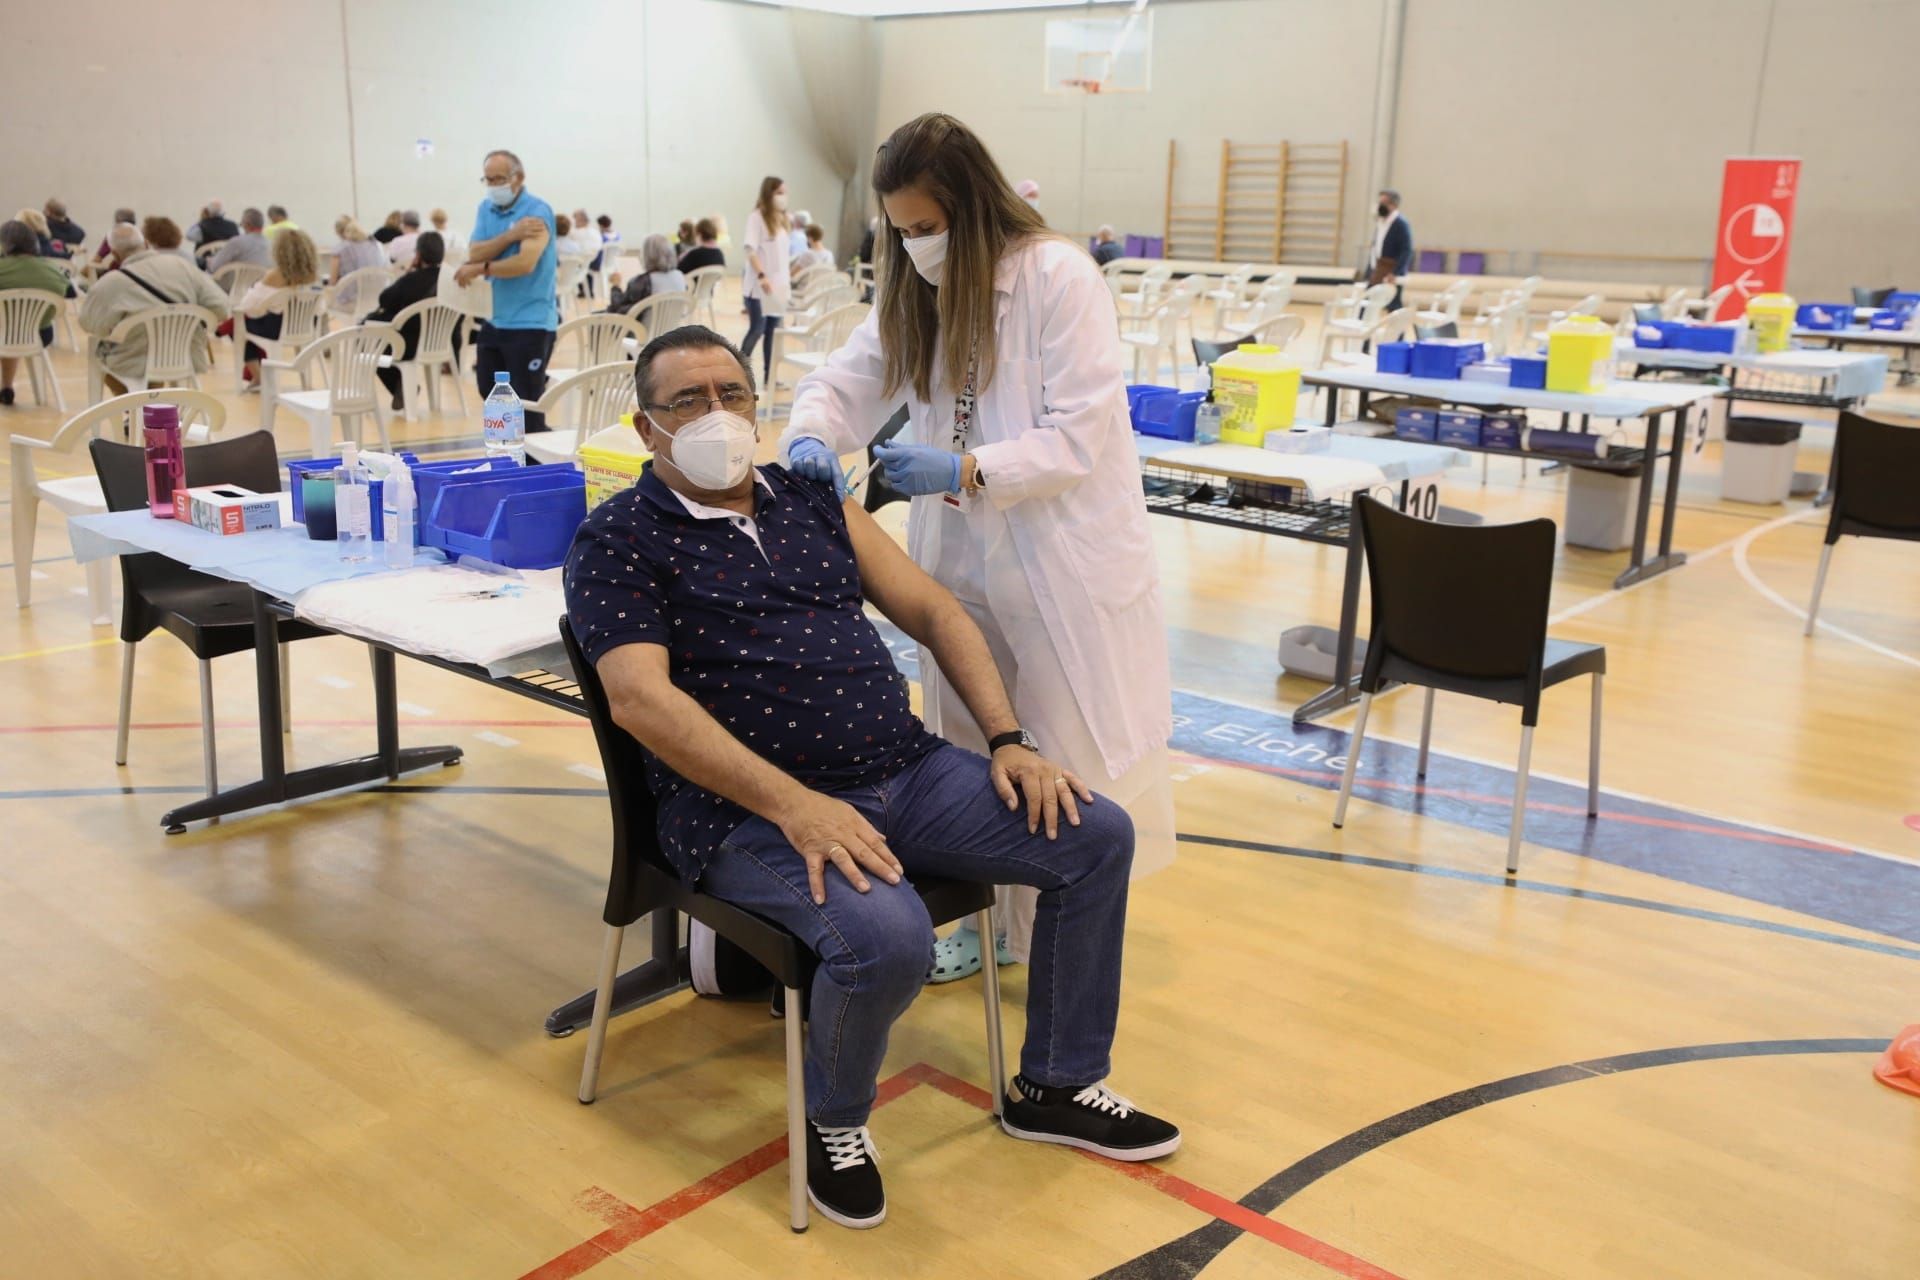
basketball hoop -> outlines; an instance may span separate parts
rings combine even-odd
[[[1062,90],[1071,91],[1077,89],[1086,94],[1099,94],[1102,90],[1102,81],[1089,78],[1068,78],[1061,81]]]

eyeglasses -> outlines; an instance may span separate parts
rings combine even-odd
[[[483,176],[480,180],[483,186],[492,187],[503,187],[511,185],[512,179],[511,175],[497,177]]]
[[[675,425],[687,425],[706,415],[716,405],[729,412],[744,416],[752,413],[758,399],[754,392],[739,387],[728,387],[716,398],[703,395],[685,395],[663,404],[645,404],[645,409],[664,412]]]

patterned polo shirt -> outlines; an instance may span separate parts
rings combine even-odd
[[[781,467],[759,468],[754,517],[686,503],[648,466],[637,484],[596,507],[576,535],[563,575],[570,621],[588,662],[628,643],[666,646],[672,681],[748,748],[808,786],[828,792],[880,782],[940,745],[911,711],[906,683],[863,607],[859,572],[843,512],[830,486],[793,476]],[[649,755],[648,782],[658,804],[661,847],[684,878],[696,881],[718,844],[750,815],[745,809],[695,786]]]

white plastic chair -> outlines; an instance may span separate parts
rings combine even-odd
[[[1323,324],[1316,367],[1326,367],[1337,351],[1356,350],[1373,338],[1396,291],[1396,286],[1388,281],[1364,289],[1354,301],[1355,309],[1351,318],[1333,318],[1334,303],[1328,303],[1329,318]]]
[[[65,299],[52,291],[33,289],[0,289],[0,357],[18,359],[24,363],[37,404],[47,406],[50,391],[53,404],[62,413],[66,413],[66,403],[49,354],[40,339],[40,328],[52,325],[65,308]]]
[[[1141,357],[1152,353],[1151,377],[1157,379],[1161,362],[1161,352],[1165,352],[1173,373],[1173,384],[1178,387],[1180,371],[1178,336],[1182,321],[1189,319],[1198,294],[1189,292],[1168,297],[1143,319],[1132,321],[1130,328],[1123,328],[1120,336],[1123,343],[1133,348],[1133,383],[1141,383]]]
[[[718,287],[726,272],[725,266],[709,266],[696,269],[686,275],[690,301],[689,317],[704,312],[707,327],[717,330],[716,297]]]
[[[278,337],[267,337],[246,332],[247,317],[235,311],[234,339],[236,355],[236,394],[245,391],[244,370],[247,343],[251,342],[266,351],[271,359],[276,346],[284,352],[300,352],[324,335],[329,327],[326,306],[327,292],[319,285],[294,286],[282,291],[281,331]],[[310,386],[303,372],[302,387]]]
[[[404,417],[410,421],[418,420],[420,401],[424,397],[432,414],[441,414],[440,384],[443,376],[451,376],[460,412],[466,414],[465,386],[466,379],[460,353],[471,345],[464,344],[456,351],[454,338],[467,317],[465,312],[436,299],[425,299],[400,310],[388,321],[397,335],[409,321],[419,321],[419,332],[413,359],[392,361],[392,367],[400,371]]]
[[[556,300],[560,315],[565,315],[574,305],[576,291],[587,276],[589,259],[573,253],[557,257],[555,280]]]
[[[333,314],[356,318],[373,309],[380,293],[394,280],[396,273],[393,268],[384,266],[371,266],[357,269],[344,276],[335,284],[326,288],[325,310]]]
[[[793,277],[790,296],[790,314],[808,312],[814,309],[816,295],[831,284],[842,282],[851,285],[852,281],[829,264],[817,264],[803,269]]]
[[[556,464],[571,462],[582,440],[603,428],[619,424],[622,415],[639,411],[633,363],[623,359],[580,371],[567,378],[549,382],[546,392],[529,408],[545,415],[549,431],[528,434],[525,444],[528,455],[543,463]]]
[[[1458,279],[1443,290],[1435,294],[1428,308],[1415,313],[1420,326],[1433,327],[1449,323],[1459,325],[1462,309],[1474,286],[1470,279]]]
[[[683,326],[690,321],[692,310],[692,295],[684,290],[650,295],[623,313],[644,327],[646,337],[650,338]]]
[[[1247,289],[1251,281],[1254,268],[1251,264],[1243,264],[1236,267],[1221,278],[1218,287],[1206,291],[1204,296],[1215,304],[1217,310],[1244,303]]]
[[[1280,270],[1268,277],[1250,299],[1216,307],[1216,326],[1217,340],[1230,340],[1283,314],[1291,302],[1297,274],[1290,270]]]
[[[278,408],[284,405],[309,424],[312,458],[333,457],[332,421],[340,418],[346,438],[362,443],[361,420],[370,414],[375,420],[383,452],[391,450],[384,390],[375,373],[381,359],[399,348],[399,338],[392,324],[375,322],[349,327],[315,340],[290,361],[269,360],[262,362],[262,428],[272,432]],[[302,390],[281,392],[278,381],[283,374],[300,378]],[[311,387],[313,372],[320,373],[321,386]]]
[[[1163,264],[1148,268],[1139,274],[1137,288],[1131,293],[1122,293],[1117,297],[1122,314],[1140,318],[1150,315],[1163,300],[1172,276],[1172,267]]]
[[[1704,299],[1689,300],[1685,304],[1685,314],[1693,318],[1710,321],[1716,316],[1720,307],[1733,291],[1733,285],[1724,285],[1708,294]]]
[[[811,318],[806,324],[790,327],[786,324],[773,331],[773,364],[776,383],[782,363],[796,365],[808,373],[822,367],[833,352],[846,343],[871,310],[868,304],[850,302]],[[759,416],[771,418],[773,406],[773,388],[765,388],[759,399]]]
[[[76,335],[75,314],[91,283],[83,273],[82,268],[69,259],[52,258],[45,260],[50,262],[65,275],[74,292],[74,297],[64,300],[60,309],[60,322],[68,348],[77,352],[83,349]]]
[[[630,362],[648,337],[645,326],[624,314],[596,312],[562,322],[557,329],[548,371],[549,381],[564,380],[584,370],[622,360]],[[570,344],[574,351],[570,364],[555,363],[569,358],[565,353]]]
[[[231,305],[236,306],[247,291],[267,274],[267,269],[254,264],[234,262],[224,266],[212,274],[212,278],[227,294]]]
[[[197,246],[194,251],[194,259],[196,264],[205,270],[208,262],[220,249],[225,241],[215,241]]]
[[[105,367],[100,358],[102,347],[122,344],[144,328],[146,341],[145,364],[142,374],[126,381],[128,392],[144,390],[159,384],[185,384],[199,389],[199,373],[192,358],[196,344],[207,344],[209,351],[216,318],[209,310],[189,304],[169,304],[140,310],[124,318],[105,338],[92,342],[87,353],[89,404],[96,404],[105,398]]]
[[[117,421],[122,442],[137,442],[141,408],[154,403],[179,406],[184,440],[198,445],[215,436],[225,426],[226,407],[210,393],[182,388],[162,388],[125,394],[90,406],[63,423],[49,440],[15,434],[9,439],[11,482],[12,546],[18,608],[29,608],[39,505],[44,503],[68,517],[106,512],[107,504],[98,477],[84,454],[85,443],[99,435],[102,427]],[[86,565],[87,591],[93,625],[112,623],[112,558],[102,558]],[[78,469],[73,474],[42,479],[36,472],[36,457],[56,458]]]
[[[1688,299],[1688,290],[1684,288],[1676,288],[1671,291],[1660,304],[1660,315],[1663,320],[1677,320],[1685,316]]]

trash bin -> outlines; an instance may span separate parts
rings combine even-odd
[[[1565,535],[1567,545],[1603,551],[1618,551],[1630,547],[1638,476],[1575,466],[1569,467]]]
[[[1803,425],[1797,421],[1758,417],[1728,416],[1722,468],[1722,498],[1732,501],[1769,505],[1785,503],[1793,483],[1798,441]]]

